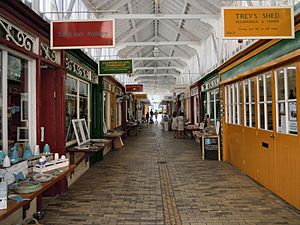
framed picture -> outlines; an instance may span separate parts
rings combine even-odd
[[[76,138],[79,147],[85,144],[90,141],[90,138],[88,129],[87,124],[85,120],[86,119],[72,119],[72,122]]]
[[[17,127],[17,141],[20,142],[24,142],[29,141],[29,128],[27,127]]]
[[[28,122],[28,93],[21,93],[21,121],[24,122]]]

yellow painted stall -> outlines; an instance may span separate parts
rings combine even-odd
[[[223,126],[223,155],[224,159],[288,202],[300,210],[300,141],[298,129],[299,125],[298,113],[300,109],[300,37],[299,26],[295,26],[295,39],[283,40],[260,40],[230,60],[220,67],[220,75],[224,113],[222,120]]]

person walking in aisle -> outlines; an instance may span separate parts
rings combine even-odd
[[[153,120],[153,113],[152,108],[150,112],[150,116]]]
[[[154,114],[155,116],[155,118],[156,122],[155,120],[156,124],[158,122],[157,117],[158,119],[158,113],[156,109]]]
[[[149,112],[147,112],[146,115],[146,120],[148,126],[149,120]]]
[[[172,120],[171,127],[174,133],[174,138],[177,138],[177,129],[178,123],[177,112],[174,111],[172,116]]]
[[[178,138],[184,138],[184,116],[183,118],[184,114],[183,112],[180,112],[180,114],[177,120],[178,120],[178,125],[177,132],[178,130],[177,137]]]

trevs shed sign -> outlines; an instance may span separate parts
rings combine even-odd
[[[51,49],[65,49],[88,48],[113,47],[115,46],[115,29],[114,20],[93,20],[83,21],[78,20],[74,21],[52,21],[50,26],[51,38]]]
[[[294,22],[293,7],[225,7],[222,8],[223,22],[223,35],[224,39],[271,39],[278,38],[282,39],[287,38],[294,38]]]

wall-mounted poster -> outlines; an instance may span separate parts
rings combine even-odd
[[[292,121],[297,121],[297,117],[296,106],[296,102],[289,102],[289,120]]]
[[[293,133],[293,132],[297,132],[298,131],[297,126],[297,115],[296,106],[296,102],[290,102],[288,103],[289,105],[288,109],[289,117],[289,131]]]

